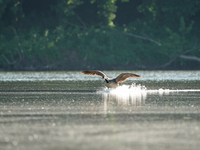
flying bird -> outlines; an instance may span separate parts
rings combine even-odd
[[[86,71],[85,71],[80,72],[86,75],[96,75],[100,76],[104,79],[106,84],[105,83],[106,87],[111,88],[116,88],[120,85],[118,84],[124,82],[127,78],[132,77],[138,78],[142,76],[136,74],[130,73],[122,73],[118,76],[115,78],[111,78],[113,79],[108,78],[102,71],[94,70],[88,70]]]

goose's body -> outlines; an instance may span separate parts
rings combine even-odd
[[[130,73],[123,73],[118,76],[115,78],[111,79],[106,76],[103,72],[99,71],[91,70],[87,70],[89,71],[82,71],[81,73],[88,75],[98,75],[102,77],[105,81],[105,83],[106,87],[111,88],[115,88],[119,86],[119,82],[120,83],[124,82],[127,78],[132,77],[138,78],[142,76]]]

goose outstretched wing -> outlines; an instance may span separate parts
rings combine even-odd
[[[98,75],[105,79],[105,78],[109,78],[102,72],[97,70],[89,70],[85,71],[80,72],[87,75]]]
[[[121,74],[117,77],[115,79],[117,83],[121,83],[124,82],[127,78],[132,77],[138,78],[142,76],[139,75],[130,73],[123,73]]]

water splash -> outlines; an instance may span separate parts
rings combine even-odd
[[[200,89],[177,89],[173,90],[167,89],[162,89],[162,88],[151,90],[152,89],[148,89],[143,85],[137,85],[134,83],[131,85],[124,85],[120,86],[115,89],[109,89],[105,87],[103,90],[97,91],[98,94],[109,93],[109,94],[124,95],[137,94],[146,93],[155,94],[157,93],[163,95],[163,94],[167,94],[167,95],[172,92],[200,92]]]
[[[131,85],[124,85],[120,86],[115,89],[111,89],[105,88],[103,90],[99,91],[96,92],[99,94],[103,94],[103,98],[105,102],[105,100],[117,101],[118,104],[128,104],[126,105],[132,104],[136,105],[136,103],[140,103],[146,99],[146,88],[145,86],[137,85],[134,83]]]
[[[187,89],[179,90],[161,89],[163,88],[152,90],[148,90],[145,86],[139,85],[141,84],[137,85],[134,83],[131,85],[124,85],[120,86],[115,89],[111,89],[105,88],[103,90],[97,91],[97,94],[101,94],[103,95],[103,99],[108,101],[109,100],[114,101],[112,100],[117,101],[118,104],[123,104],[132,105],[141,106],[145,101],[148,95],[156,94],[157,95],[161,96],[165,95],[169,95],[170,93],[187,92],[200,92],[200,89]]]
[[[145,86],[137,85],[134,83],[131,85],[124,85],[120,86],[115,89],[109,89],[105,87],[103,90],[99,91],[96,92],[99,94],[105,93],[114,94],[124,94],[122,95],[137,93],[145,92],[146,91],[146,87]]]

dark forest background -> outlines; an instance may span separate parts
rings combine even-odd
[[[151,69],[200,69],[200,0],[0,0],[0,70],[78,70],[82,69],[125,70],[140,69],[144,70]]]

